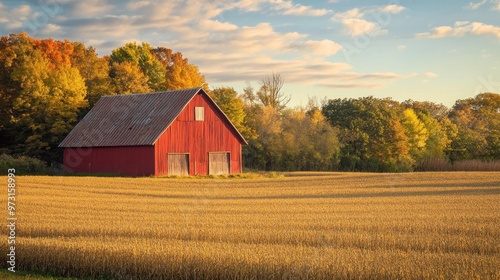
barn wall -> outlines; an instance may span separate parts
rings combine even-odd
[[[167,165],[167,153],[190,153],[190,175],[204,175],[208,174],[208,152],[230,152],[230,173],[240,173],[242,160],[241,155],[241,144],[235,134],[236,133],[226,119],[211,102],[208,97],[202,94],[197,94],[157,141],[155,145],[156,163],[155,170],[156,175],[164,175],[168,174]],[[204,121],[195,121],[195,107],[201,107],[205,107]]]
[[[154,175],[154,146],[138,146],[134,147],[104,147],[82,148],[64,148],[64,166],[66,172],[89,173],[112,173],[130,176],[145,176]]]

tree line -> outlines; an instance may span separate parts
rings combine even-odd
[[[416,170],[432,160],[442,160],[453,163],[467,160],[500,161],[500,94],[483,93],[471,98],[457,101],[452,108],[430,102],[407,101],[403,102],[371,97],[345,99],[318,100],[311,98],[306,106],[292,107],[286,106],[291,98],[282,91],[284,79],[278,72],[263,76],[257,89],[248,86],[240,93],[229,87],[209,88],[204,77],[196,65],[190,64],[182,54],[163,47],[153,47],[146,43],[128,43],[112,51],[111,55],[99,57],[94,49],[78,42],[33,39],[23,33],[4,36],[0,39],[0,100],[2,109],[0,117],[0,154],[21,155],[37,158],[50,162],[61,162],[61,151],[56,147],[71,129],[90,109],[101,96],[169,90],[203,86],[248,141],[249,145],[243,148],[245,167],[256,170],[294,171],[299,170],[330,170],[393,172]]]
[[[129,43],[112,51],[111,55],[99,57],[93,47],[86,47],[83,43],[48,39],[39,39],[31,38],[24,33],[0,37],[0,102],[1,106],[0,119],[0,154],[23,155],[41,159],[47,162],[60,162],[62,157],[57,146],[77,122],[85,115],[101,96],[119,94],[139,93],[165,90],[197,87],[205,84],[205,78],[199,71],[198,67],[190,63],[182,54],[163,47],[152,48],[148,43]]]
[[[442,162],[453,163],[473,160],[491,162],[500,160],[500,94],[490,93],[483,93],[471,98],[457,101],[451,109],[441,104],[408,100],[404,102],[398,102],[388,98],[382,99],[373,97],[332,99],[319,102],[315,99],[310,99],[307,106],[291,108],[285,107],[289,99],[279,90],[269,90],[268,82],[275,80],[282,82],[280,75],[272,74],[272,76],[263,78],[256,94],[252,88],[246,88],[240,96],[233,89],[221,88],[213,90],[217,102],[217,96],[232,94],[233,100],[225,103],[241,106],[237,124],[241,125],[249,144],[244,151],[245,166],[260,170],[303,171],[307,170],[397,172],[429,169],[432,162]],[[236,118],[229,114],[231,119]]]

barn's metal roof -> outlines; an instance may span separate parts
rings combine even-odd
[[[160,136],[166,130],[192,99],[200,91],[206,94],[202,88],[187,89],[161,92],[107,96],[103,96],[88,113],[73,129],[60,144],[59,147],[67,148],[72,147],[100,147],[123,146],[142,146],[153,145]],[[246,142],[232,123],[228,120],[242,140]]]

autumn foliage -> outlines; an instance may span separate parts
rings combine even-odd
[[[353,99],[310,100],[307,105],[292,108],[287,105],[291,98],[282,89],[286,80],[278,73],[264,73],[256,90],[249,86],[241,94],[229,87],[220,87],[210,90],[205,78],[196,65],[190,63],[183,54],[164,47],[155,47],[145,43],[128,43],[112,51],[110,56],[99,57],[95,49],[78,42],[31,38],[23,33],[0,37],[0,154],[35,157],[48,163],[61,162],[61,152],[57,146],[74,125],[82,118],[101,96],[203,87],[223,110],[249,143],[243,150],[246,168],[257,170],[295,171],[316,170],[334,170],[392,172],[442,169],[461,170],[465,160],[472,166],[483,166],[490,171],[500,160],[500,94],[483,93],[471,98],[457,101],[452,108],[430,102],[404,101],[368,97]]]
[[[161,62],[153,48],[146,43],[140,45],[129,43],[122,47],[115,49],[110,56],[99,57],[93,47],[87,47],[79,42],[61,41],[50,39],[37,39],[29,37],[24,33],[0,37],[0,101],[2,109],[0,116],[0,154],[25,155],[42,159],[48,162],[61,162],[61,151],[56,148],[62,139],[96,102],[101,96],[119,94],[137,93],[175,89],[182,87],[201,87],[205,80],[199,72],[197,67],[188,63],[187,59],[182,59],[182,54],[176,52],[167,64]],[[163,51],[171,53],[172,51],[164,48]]]

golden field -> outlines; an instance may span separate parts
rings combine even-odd
[[[197,178],[130,178],[17,176],[17,269],[51,274],[56,276],[125,279],[500,279],[500,173],[457,172],[445,173],[368,174],[364,173],[291,173],[279,178],[223,178],[219,179]],[[1,199],[2,205],[7,205],[7,177],[3,176]],[[2,252],[7,252],[7,230],[4,225],[0,245]]]

